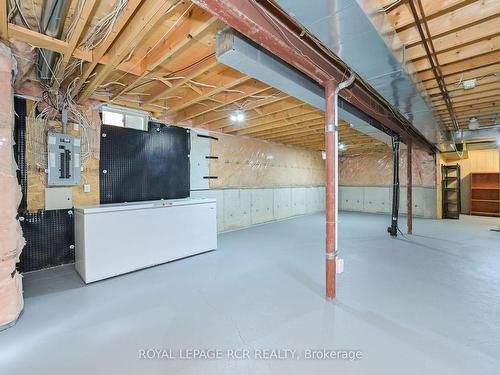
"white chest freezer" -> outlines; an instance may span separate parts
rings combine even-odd
[[[75,268],[85,282],[88,283],[212,250],[217,249],[216,199],[189,199],[151,201],[117,204],[107,204],[79,207],[75,207]]]

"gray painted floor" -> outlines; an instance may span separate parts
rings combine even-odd
[[[390,240],[386,232],[388,216],[351,213],[342,213],[340,219],[340,243],[346,271],[339,277],[338,299],[333,303],[324,300],[323,238],[324,220],[322,215],[307,216],[220,235],[219,251],[213,252],[85,286],[70,266],[28,274],[25,278],[26,311],[16,326],[0,333],[0,373],[5,374],[280,374],[332,374],[335,369],[342,374],[500,374],[500,233],[487,230],[500,224],[497,220],[467,217],[459,221],[415,220],[415,235],[405,239]],[[178,349],[294,349],[301,358],[284,360],[191,360],[173,359],[151,360],[139,359],[140,349],[172,349],[172,355],[179,355]],[[312,361],[303,358],[305,349],[361,350],[363,358],[357,361],[335,360]]]

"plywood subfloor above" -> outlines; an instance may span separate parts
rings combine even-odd
[[[500,0],[445,0],[441,1],[429,0],[388,1],[370,0],[378,3],[384,11],[402,43],[407,46],[407,57],[416,66],[419,76],[431,98],[433,108],[443,128],[455,128],[453,116],[460,128],[466,128],[471,117],[478,118],[482,127],[500,122],[500,53]],[[443,95],[430,63],[430,58],[426,53],[422,39],[418,31],[416,20],[411,10],[412,3],[418,11],[418,19],[424,29],[428,28],[433,47],[432,58],[439,69],[438,79],[442,79],[451,100],[451,110],[446,106]],[[475,88],[466,90],[464,82],[475,79]]]

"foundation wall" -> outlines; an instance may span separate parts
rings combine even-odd
[[[379,152],[354,155],[341,156],[339,160],[339,205],[341,210],[377,213],[391,213],[392,201],[393,158],[391,152]],[[412,171],[413,183],[413,215],[418,217],[433,218],[438,218],[438,197],[436,185],[437,178],[436,171],[436,162],[433,156],[421,150],[414,150],[412,155],[413,161]],[[407,161],[406,149],[402,149],[400,156],[400,213],[407,214],[407,209],[406,201]]]
[[[217,199],[217,219],[219,232],[237,229],[275,220],[285,219],[294,216],[324,211],[324,185],[325,177],[324,162],[320,152],[303,149],[251,138],[234,136],[199,130],[191,132],[191,197],[208,197]]]

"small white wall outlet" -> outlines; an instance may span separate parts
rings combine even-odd
[[[337,258],[336,261],[336,273],[339,274],[343,273],[344,271],[344,259],[340,258]]]
[[[85,194],[86,193],[90,193],[91,189],[91,188],[90,184],[84,184],[83,186]]]

